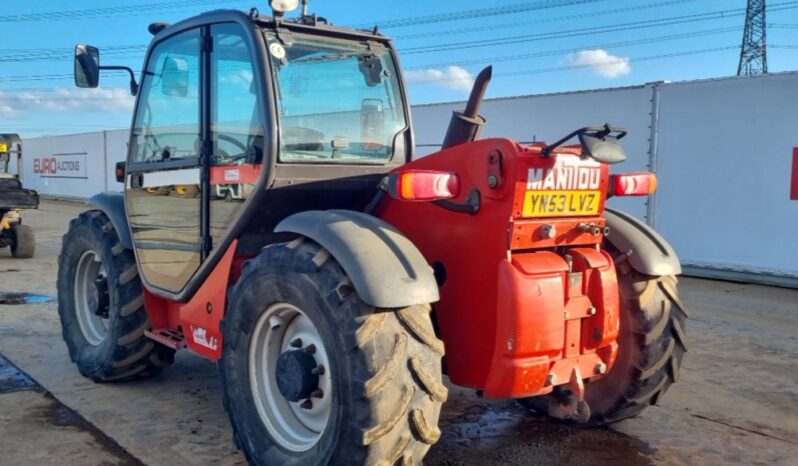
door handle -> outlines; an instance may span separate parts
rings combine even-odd
[[[136,189],[138,189],[142,187],[143,183],[143,174],[131,174],[130,177],[130,184],[131,188]]]

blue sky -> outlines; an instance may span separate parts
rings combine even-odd
[[[639,84],[659,80],[685,80],[735,75],[744,21],[745,0],[537,0],[526,2],[520,0],[436,2],[422,1],[310,0],[310,9],[336,24],[361,26],[383,24],[382,32],[395,38],[410,85],[411,104],[465,99],[471,78],[484,66],[494,63],[494,79],[487,96],[494,97],[578,90]],[[268,13],[267,0],[123,0],[87,1],[4,0],[0,49],[0,132],[18,132],[27,137],[129,127],[133,102],[127,93],[127,78],[103,75],[99,91],[75,90],[72,80],[72,49],[77,42],[98,45],[103,53],[103,64],[127,65],[139,71],[143,62],[144,48],[151,38],[146,26],[153,21],[173,22],[206,10],[221,8],[249,9],[253,5]],[[768,63],[770,72],[798,70],[798,1],[775,0],[768,2]],[[453,12],[474,18],[452,18]],[[472,15],[462,13],[490,8]]]

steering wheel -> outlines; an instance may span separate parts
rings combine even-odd
[[[249,149],[249,148],[240,141],[230,136],[221,133],[217,135],[218,140],[228,142],[232,144],[241,149],[242,155],[246,155]]]

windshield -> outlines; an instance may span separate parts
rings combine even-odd
[[[387,49],[372,51],[363,43],[343,43],[296,38],[290,46],[285,45],[271,34],[267,34],[275,78],[280,117],[281,145],[280,160],[284,162],[373,163],[384,163],[391,159],[395,139],[407,126],[393,58]]]

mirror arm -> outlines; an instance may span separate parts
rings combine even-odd
[[[138,84],[135,78],[134,72],[130,67],[124,66],[100,66],[98,70],[116,70],[127,71],[130,75],[130,91],[131,95],[136,96],[138,91]]]

